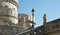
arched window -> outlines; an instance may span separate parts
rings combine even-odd
[[[57,26],[56,24],[57,28],[59,28],[58,23]]]
[[[0,7],[2,7],[2,4],[0,2]]]
[[[6,9],[7,7],[6,12],[6,13],[10,13],[9,12],[8,6],[5,6]]]
[[[11,13],[12,15],[12,10],[10,11]]]
[[[16,15],[15,10],[15,8],[12,9],[14,13],[13,12],[14,17]]]

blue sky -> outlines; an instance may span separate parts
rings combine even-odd
[[[31,15],[31,11],[33,7],[35,10],[35,16],[36,26],[41,26],[43,23],[43,16],[45,12],[47,16],[47,21],[50,21],[60,18],[60,0],[19,0],[19,8],[18,13],[22,13]]]

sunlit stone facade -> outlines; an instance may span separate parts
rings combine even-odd
[[[20,27],[15,25],[18,24],[18,11],[17,13],[18,7],[18,0],[0,0],[0,35],[17,35],[15,34],[20,33]]]
[[[32,16],[25,14],[19,14],[18,17],[19,22],[18,25],[24,27],[28,28],[32,27],[32,21],[33,23],[32,18]]]
[[[18,11],[18,0],[0,0],[0,35],[19,35],[19,33],[23,32],[29,29],[31,29],[32,25],[33,20],[32,22],[32,16],[30,16],[26,14],[18,14],[17,9]],[[29,34],[28,32],[27,35]],[[25,35],[25,34],[24,33],[24,35]]]
[[[4,22],[12,23],[17,24],[18,22],[18,11],[17,13],[18,5],[18,0],[0,0],[0,22]],[[1,24],[2,24],[3,23],[1,23]]]

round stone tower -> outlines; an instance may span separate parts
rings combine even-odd
[[[18,0],[0,0],[0,25],[3,24],[7,24],[5,23],[9,24],[13,23],[11,24],[17,24],[18,22],[18,11],[17,13],[18,7]]]

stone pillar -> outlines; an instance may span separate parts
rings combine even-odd
[[[2,22],[8,22],[8,25],[10,23],[17,24],[18,22],[18,11],[17,13],[18,5],[18,0],[0,0],[0,21]],[[2,23],[1,22],[1,24],[2,24]],[[5,24],[6,23],[4,23],[4,24]]]
[[[46,15],[47,14],[44,14],[43,19],[43,23],[44,29],[43,27],[44,33],[46,31],[46,27],[47,23],[46,20],[47,22]]]
[[[46,16],[46,14],[44,14],[43,19],[43,23],[45,26],[46,23],[46,19],[47,21]]]

